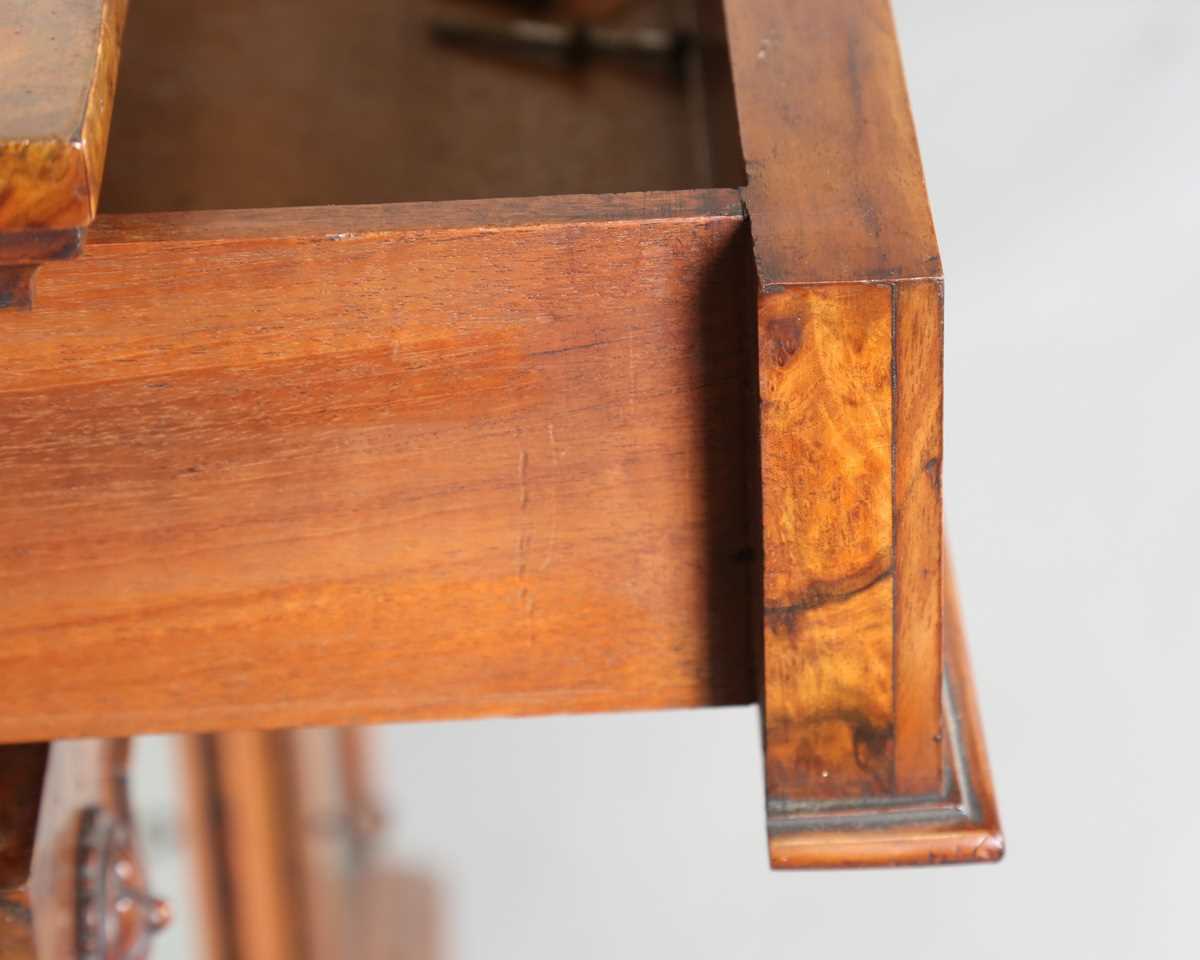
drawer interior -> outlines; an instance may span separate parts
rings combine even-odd
[[[158,0],[130,4],[101,203],[106,213],[412,201],[737,186],[741,183],[740,160],[728,160],[733,110],[722,36],[705,0],[478,0],[346,0]],[[493,37],[528,19],[616,31],[616,41],[675,37],[677,48],[669,54],[556,52],[517,42],[504,46]]]

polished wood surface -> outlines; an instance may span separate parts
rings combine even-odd
[[[892,545],[892,292],[888,285],[799,286],[763,298],[759,309],[763,527],[765,717],[768,797],[789,800],[818,796],[844,797],[889,791],[892,786],[893,653],[892,616],[894,593]]]
[[[891,805],[827,810],[794,811],[788,816],[771,818],[769,837],[771,860],[774,867],[805,868],[922,865],[1000,860],[1005,848],[956,592],[952,582],[947,582],[944,626],[945,677],[947,721],[945,755],[950,776],[943,792],[914,803],[897,802]]]
[[[0,7],[0,232],[85,227],[97,211],[127,0],[10,0]]]
[[[8,679],[0,740],[156,731],[698,705],[752,700],[745,382],[750,374],[744,218],[736,191],[609,197],[112,219],[98,223],[82,258],[45,267],[39,303],[19,319],[0,318],[7,363],[0,369],[0,559],[0,672]]]
[[[941,676],[941,286],[939,261],[890,13],[885,0],[813,0],[804,4],[752,0],[725,4],[732,68],[748,182],[745,193],[758,279],[758,353],[762,487],[764,722],[768,805],[774,817],[784,817],[815,802],[854,804],[862,797],[910,803],[943,791]]]
[[[888,0],[725,0],[726,21],[748,184],[745,190],[755,238],[755,254],[762,286],[940,276],[942,270]]]

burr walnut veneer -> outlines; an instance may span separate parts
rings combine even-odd
[[[955,604],[945,589],[941,506],[943,297],[940,265],[890,12],[886,0],[742,0],[697,4],[678,63],[545,65],[435,47],[421,25],[442,2],[275,3],[90,0],[9,0],[0,12],[0,573],[0,742],[577,711],[762,703],[771,862],[784,867],[995,859],[1002,847]]]

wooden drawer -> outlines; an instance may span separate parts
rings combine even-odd
[[[1002,846],[952,604],[944,615],[940,476],[942,288],[940,265],[889,12],[884,0],[747,0],[731,5],[639,4],[601,20],[602,2],[574,4],[591,29],[571,31],[565,54],[480,42],[503,11],[439,2],[216,2],[59,0],[18,3],[10,19],[0,112],[16,134],[0,147],[0,334],[1,673],[7,680],[0,741],[722,704],[762,700],[772,861],[786,867],[996,858]],[[659,44],[668,54],[600,48]],[[448,17],[459,41],[437,39]]]

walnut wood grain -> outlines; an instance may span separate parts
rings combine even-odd
[[[39,304],[22,318],[0,316],[6,359],[0,374],[0,673],[7,678],[0,741],[158,730],[195,730],[742,702],[752,700],[745,385],[751,371],[744,217],[736,191],[298,211],[210,213],[100,221],[82,258],[45,267]]]
[[[768,796],[782,800],[888,792],[892,787],[893,694],[892,411],[892,293],[889,285],[800,286],[762,296],[759,307],[759,369],[763,526],[765,716]]]
[[[909,800],[898,798],[889,804],[864,804],[775,811],[769,818],[769,842],[772,865],[785,868],[815,868],[917,865],[1000,860],[1005,848],[966,645],[956,590],[948,578],[944,616],[946,735],[943,747],[948,778],[940,794]]]
[[[943,791],[941,692],[941,294],[940,265],[889,7],[884,0],[749,0],[724,5],[746,173],[746,199],[757,271],[764,620],[764,726],[768,806],[778,814],[814,803],[907,802]]]
[[[16,0],[0,7],[0,232],[84,228],[96,214],[118,67],[121,36],[128,0]]]

